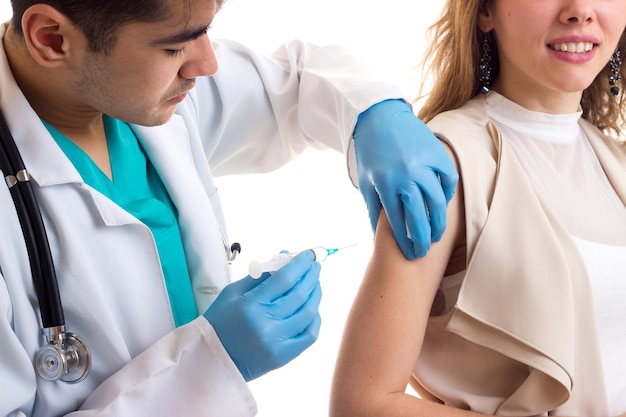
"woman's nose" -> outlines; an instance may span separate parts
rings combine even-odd
[[[563,23],[578,24],[586,23],[592,21],[594,17],[593,0],[566,0],[564,3],[563,9],[561,13],[561,20]]]

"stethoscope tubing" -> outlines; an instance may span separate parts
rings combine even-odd
[[[36,197],[22,159],[3,115],[0,111],[0,143],[2,147],[0,154],[0,168],[4,172],[5,178],[12,175],[15,179],[15,183],[10,189],[25,240],[33,279],[33,284],[38,297],[43,328],[50,328],[58,326],[64,326],[65,322],[55,269],[44,224]]]

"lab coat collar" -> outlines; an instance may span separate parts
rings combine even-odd
[[[26,99],[16,82],[10,69],[4,47],[2,43],[0,57],[0,105],[8,125],[21,154],[25,166],[36,183],[42,187],[46,186],[72,182],[82,183],[82,179],[71,163],[65,156]],[[3,38],[6,30],[6,23],[0,27],[0,38]]]

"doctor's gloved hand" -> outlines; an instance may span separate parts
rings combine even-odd
[[[304,251],[296,256],[285,266],[272,274],[266,273],[259,279],[253,279],[249,276],[226,286],[204,315],[214,328],[224,347],[246,381],[250,381],[291,361],[307,348],[317,339],[321,323],[319,308],[322,293],[319,280],[320,264],[314,261],[313,251]]]
[[[382,205],[386,212],[395,237],[406,258],[411,259],[424,256],[428,252],[431,243],[440,240],[446,227],[447,204],[454,194],[458,180],[458,174],[453,163],[444,147],[431,131],[414,114],[404,100],[392,99],[377,103],[360,114],[353,134],[356,156],[359,187],[366,203],[373,231],[375,231]]]

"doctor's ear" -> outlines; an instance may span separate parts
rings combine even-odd
[[[22,28],[25,44],[32,58],[40,65],[51,68],[63,66],[71,56],[72,48],[76,48],[82,43],[87,43],[81,31],[62,13],[52,6],[40,3],[29,7],[22,16]]]

